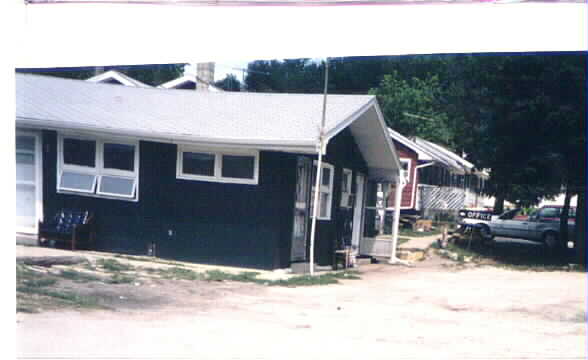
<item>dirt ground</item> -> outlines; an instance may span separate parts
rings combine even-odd
[[[516,271],[486,266],[461,269],[446,266],[447,261],[434,257],[411,268],[381,264],[362,265],[362,280],[346,280],[334,285],[296,288],[272,287],[249,283],[170,280],[116,285],[110,305],[116,310],[48,311],[37,314],[17,313],[17,355],[22,358],[196,359],[239,359],[320,358],[423,359],[586,359],[586,273],[561,271],[541,272]],[[92,283],[88,291],[104,292],[102,283]]]

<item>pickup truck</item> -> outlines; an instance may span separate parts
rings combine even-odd
[[[483,234],[491,240],[494,236],[517,238],[543,243],[549,248],[555,248],[559,246],[560,216],[562,210],[562,206],[544,206],[528,216],[521,215],[521,209],[517,209],[508,211],[499,216],[493,216],[491,220],[486,223],[487,229],[487,233]],[[573,238],[575,231],[575,221],[576,209],[570,206],[568,225],[568,237]]]

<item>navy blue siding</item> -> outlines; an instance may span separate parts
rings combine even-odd
[[[56,193],[56,132],[45,131],[43,136],[44,146],[44,211],[48,216],[63,208],[88,209],[96,215],[98,227],[96,248],[100,250],[141,254],[145,254],[150,243],[155,243],[158,257],[206,263],[270,269],[288,267],[295,183],[295,155],[273,152],[260,152],[260,164],[259,185],[229,184],[176,179],[176,145],[145,141],[140,141],[139,201],[135,202]]]
[[[366,175],[368,174],[367,165],[360,152],[349,129],[345,129],[331,140],[328,145],[326,154],[324,161],[335,166],[334,185],[333,193],[332,214],[330,221],[317,221],[317,229],[315,249],[316,260],[319,265],[332,265],[333,261],[333,255],[337,242],[341,240],[343,213],[339,206],[340,202],[341,186],[343,168],[351,169],[354,173],[354,183],[355,181],[355,175],[358,171]]]
[[[158,257],[204,263],[270,269],[289,267],[296,170],[296,155],[277,152],[260,152],[259,185],[231,184],[176,179],[176,145],[140,140],[139,202],[56,193],[57,136],[54,131],[43,131],[44,150],[43,169],[44,213],[49,217],[62,208],[89,210],[96,215],[97,229],[96,250],[141,254],[146,254],[149,244],[155,244]],[[342,214],[339,208],[342,169],[347,168],[367,174],[367,167],[349,130],[344,130],[329,143],[325,161],[335,166],[332,217],[331,221],[318,221],[315,251],[317,264],[332,265],[333,252],[340,235]]]

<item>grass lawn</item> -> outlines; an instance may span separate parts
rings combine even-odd
[[[570,266],[576,260],[572,251],[565,251],[559,252],[547,249],[539,244],[514,242],[496,242],[490,245],[485,245],[479,242],[475,241],[468,246],[467,240],[455,243],[449,243],[446,249],[458,255],[458,262],[463,262],[465,258],[471,258],[471,262],[503,267],[515,270],[532,271],[560,271],[564,270],[587,271],[584,267],[578,265]]]
[[[305,275],[295,276],[282,280],[267,280],[258,278],[260,273],[249,271],[237,273],[230,273],[218,270],[195,271],[182,266],[162,267],[149,267],[146,261],[144,267],[134,266],[111,258],[109,259],[99,259],[93,264],[89,263],[51,268],[46,268],[17,264],[16,268],[17,278],[17,312],[35,313],[47,309],[67,308],[82,309],[106,309],[111,308],[103,305],[108,291],[119,292],[117,286],[128,284],[129,285],[152,281],[170,281],[181,280],[215,282],[227,281],[244,282],[267,286],[278,286],[291,287],[335,284],[344,279],[360,279],[359,272],[355,271],[330,272],[313,276]],[[103,293],[87,290],[96,286],[91,284],[101,284],[99,288],[107,291]]]

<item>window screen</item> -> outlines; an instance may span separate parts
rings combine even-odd
[[[235,178],[254,179],[254,156],[225,155],[224,155],[222,157],[222,177]]]
[[[322,185],[325,186],[329,186],[330,184],[331,169],[327,167],[323,167],[322,172]]]
[[[183,152],[182,165],[182,172],[186,174],[195,175],[214,176],[215,160],[215,154],[200,153],[188,152]]]

